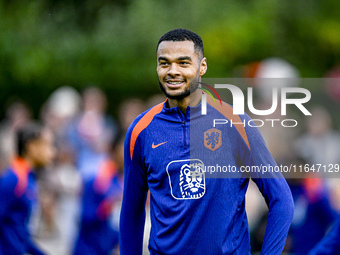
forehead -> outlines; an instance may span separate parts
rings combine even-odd
[[[195,52],[194,43],[191,41],[163,41],[159,44],[157,52],[157,57],[163,56],[161,57],[173,58],[187,56],[191,56],[196,55],[197,57],[197,53]]]

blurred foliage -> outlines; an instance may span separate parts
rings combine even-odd
[[[209,67],[207,77],[241,76],[239,66],[273,56],[281,57],[296,66],[300,71],[302,77],[323,77],[327,70],[336,65],[340,59],[340,7],[336,0],[302,0],[290,1],[268,0],[197,0],[193,1],[183,0],[166,1],[162,0],[77,0],[67,1],[59,0],[11,1],[0,0],[0,100],[5,103],[11,96],[20,97],[30,105],[36,113],[44,100],[57,86],[70,85],[80,90],[92,83],[102,88],[108,95],[112,113],[122,99],[132,96],[146,97],[153,93],[159,92],[157,83],[155,50],[158,40],[168,30],[179,27],[191,29],[201,35],[205,44],[205,52]],[[0,114],[3,117],[3,108]]]

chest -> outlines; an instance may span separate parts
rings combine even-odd
[[[176,125],[163,125],[155,128],[145,136],[143,152],[143,157],[144,166],[147,172],[148,184],[151,192],[155,190],[163,191],[168,190],[172,197],[176,199],[198,199],[205,195],[208,186],[220,182],[211,181],[211,179],[222,178],[229,178],[228,174],[233,174],[235,178],[235,173],[230,170],[236,170],[240,163],[240,159],[237,146],[234,146],[233,138],[230,132],[203,125],[192,128],[194,124],[184,123]]]
[[[33,207],[34,208],[37,204],[37,188],[34,181],[33,181],[29,179],[27,185],[22,192],[18,193],[20,192],[14,194],[15,199],[14,199],[13,203],[11,203],[8,209],[9,214],[8,214],[10,218],[15,218],[16,220],[27,221],[29,218]]]

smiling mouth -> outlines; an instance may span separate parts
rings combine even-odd
[[[185,82],[186,81],[168,81],[170,80],[166,81],[167,88],[168,87],[172,89],[178,88],[182,86]]]

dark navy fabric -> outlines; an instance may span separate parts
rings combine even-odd
[[[337,219],[333,226],[329,232],[309,254],[310,255],[336,255],[340,254],[340,215],[338,215]]]
[[[323,237],[337,215],[331,205],[329,192],[321,179],[315,179],[312,188],[305,184],[308,179],[303,179],[300,184],[290,185],[295,205],[295,214],[292,223],[289,235],[292,237],[292,245],[291,252],[297,255],[304,255],[309,253],[309,252]]]

